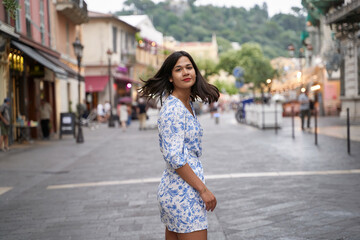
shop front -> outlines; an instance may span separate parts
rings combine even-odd
[[[55,77],[66,77],[66,72],[43,57],[39,52],[25,44],[12,40],[10,52],[8,57],[10,65],[9,78],[9,92],[11,93],[12,107],[12,122],[14,135],[12,139],[18,141],[34,139],[41,139],[42,137],[40,125],[40,100],[45,99],[52,107],[52,113],[50,125],[51,132],[56,132],[57,126],[56,122]]]
[[[96,108],[99,103],[103,104],[102,100],[103,100],[104,91],[109,80],[109,76],[105,75],[106,76],[85,76],[85,82],[86,100],[87,108],[88,110]]]

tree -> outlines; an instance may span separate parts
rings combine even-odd
[[[187,0],[184,5],[191,6],[180,16],[175,14],[176,9],[172,9],[170,5],[171,0],[153,2],[149,0],[127,0],[126,3],[139,9],[152,18],[154,26],[161,31],[167,36],[173,36],[179,41],[209,41],[209,37],[212,33],[216,34],[217,38],[221,38],[231,42],[238,42],[242,44],[249,42],[256,42],[264,47],[263,54],[268,57],[288,56],[285,50],[289,43],[297,44],[300,40],[301,31],[305,30],[306,21],[301,8],[294,8],[292,14],[277,14],[270,18],[268,14],[268,8],[266,4],[256,5],[249,9],[232,7],[230,8],[208,5],[204,6],[197,6],[194,0]],[[219,49],[222,53],[227,51],[229,45],[223,41],[219,42]],[[129,9],[122,11],[129,14]],[[124,15],[121,11],[117,15]],[[132,15],[137,11],[132,10]]]
[[[139,10],[143,12],[145,12],[149,10],[154,8],[155,6],[155,4],[150,0],[128,0],[124,2],[125,5],[130,6],[132,5],[130,4],[134,4],[135,7]]]
[[[207,80],[209,76],[213,75],[214,74],[218,73],[218,69],[216,68],[216,64],[213,60],[209,59],[195,59],[195,61],[199,69],[203,74],[203,77]]]
[[[221,53],[229,51],[231,48],[232,50],[232,46],[230,41],[222,37],[217,37],[217,41],[219,52],[220,55]]]
[[[256,88],[261,88],[262,84],[265,84],[267,78],[273,78],[275,72],[270,63],[270,60],[264,56],[260,45],[256,43],[247,43],[243,44],[241,50],[235,51],[230,51],[220,56],[220,61],[218,65],[218,69],[223,69],[229,73],[232,74],[233,69],[237,66],[243,67],[244,71],[244,78],[246,83],[253,83]]]
[[[225,92],[230,95],[234,95],[238,93],[239,91],[233,83],[228,83],[222,80],[219,80],[219,79],[215,81],[214,84],[219,90],[219,91],[224,93]]]

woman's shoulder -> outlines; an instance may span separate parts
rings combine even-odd
[[[167,97],[163,104],[163,105],[160,112],[163,113],[167,113],[180,114],[184,112],[184,108],[182,102],[178,99],[170,95],[171,96]]]

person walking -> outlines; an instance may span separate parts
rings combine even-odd
[[[105,112],[103,104],[99,103],[97,106],[97,120],[99,123],[103,123],[107,121],[106,117],[105,116]]]
[[[0,106],[0,150],[4,152],[9,150],[9,144],[10,124],[10,99],[5,97],[3,105]]]
[[[306,116],[307,118],[307,128],[310,128],[310,119],[311,115],[310,108],[310,103],[306,90],[299,95],[300,109],[301,126],[302,130],[304,130],[305,118]]]
[[[128,107],[126,103],[120,102],[122,103],[119,103],[117,108],[119,117],[120,125],[123,131],[126,131],[128,118]]]
[[[139,121],[139,130],[145,130],[146,128],[146,118],[147,105],[144,99],[143,98],[139,98],[137,109]]]
[[[140,94],[148,98],[157,97],[162,103],[162,97],[167,96],[159,113],[158,124],[160,149],[166,163],[166,167],[162,176],[157,195],[159,205],[161,221],[165,224],[165,240],[187,239],[192,240],[206,240],[208,224],[206,211],[213,211],[217,203],[214,194],[206,187],[203,172],[203,168],[199,158],[202,154],[201,139],[203,131],[196,116],[191,102],[200,99],[204,102],[209,103],[217,101],[220,93],[216,87],[206,82],[202,76],[192,57],[185,51],[177,51],[168,56],[154,77],[148,79],[140,90]]]
[[[52,108],[50,104],[44,99],[43,98],[41,99],[40,110],[41,128],[43,136],[43,139],[49,139],[50,137],[50,125],[52,113]]]

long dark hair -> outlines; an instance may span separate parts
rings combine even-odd
[[[172,75],[172,71],[179,58],[183,56],[187,57],[191,62],[195,70],[196,74],[196,83],[192,86],[190,95],[191,101],[195,101],[195,100],[200,98],[203,102],[208,103],[216,102],[220,96],[219,91],[215,86],[205,81],[193,59],[190,54],[184,51],[177,51],[168,56],[154,77],[150,78],[146,81],[141,80],[144,82],[144,86],[140,90],[141,95],[150,99],[156,98],[156,99],[160,98],[161,103],[162,101],[162,97],[171,94],[174,88],[173,84],[169,80]]]

